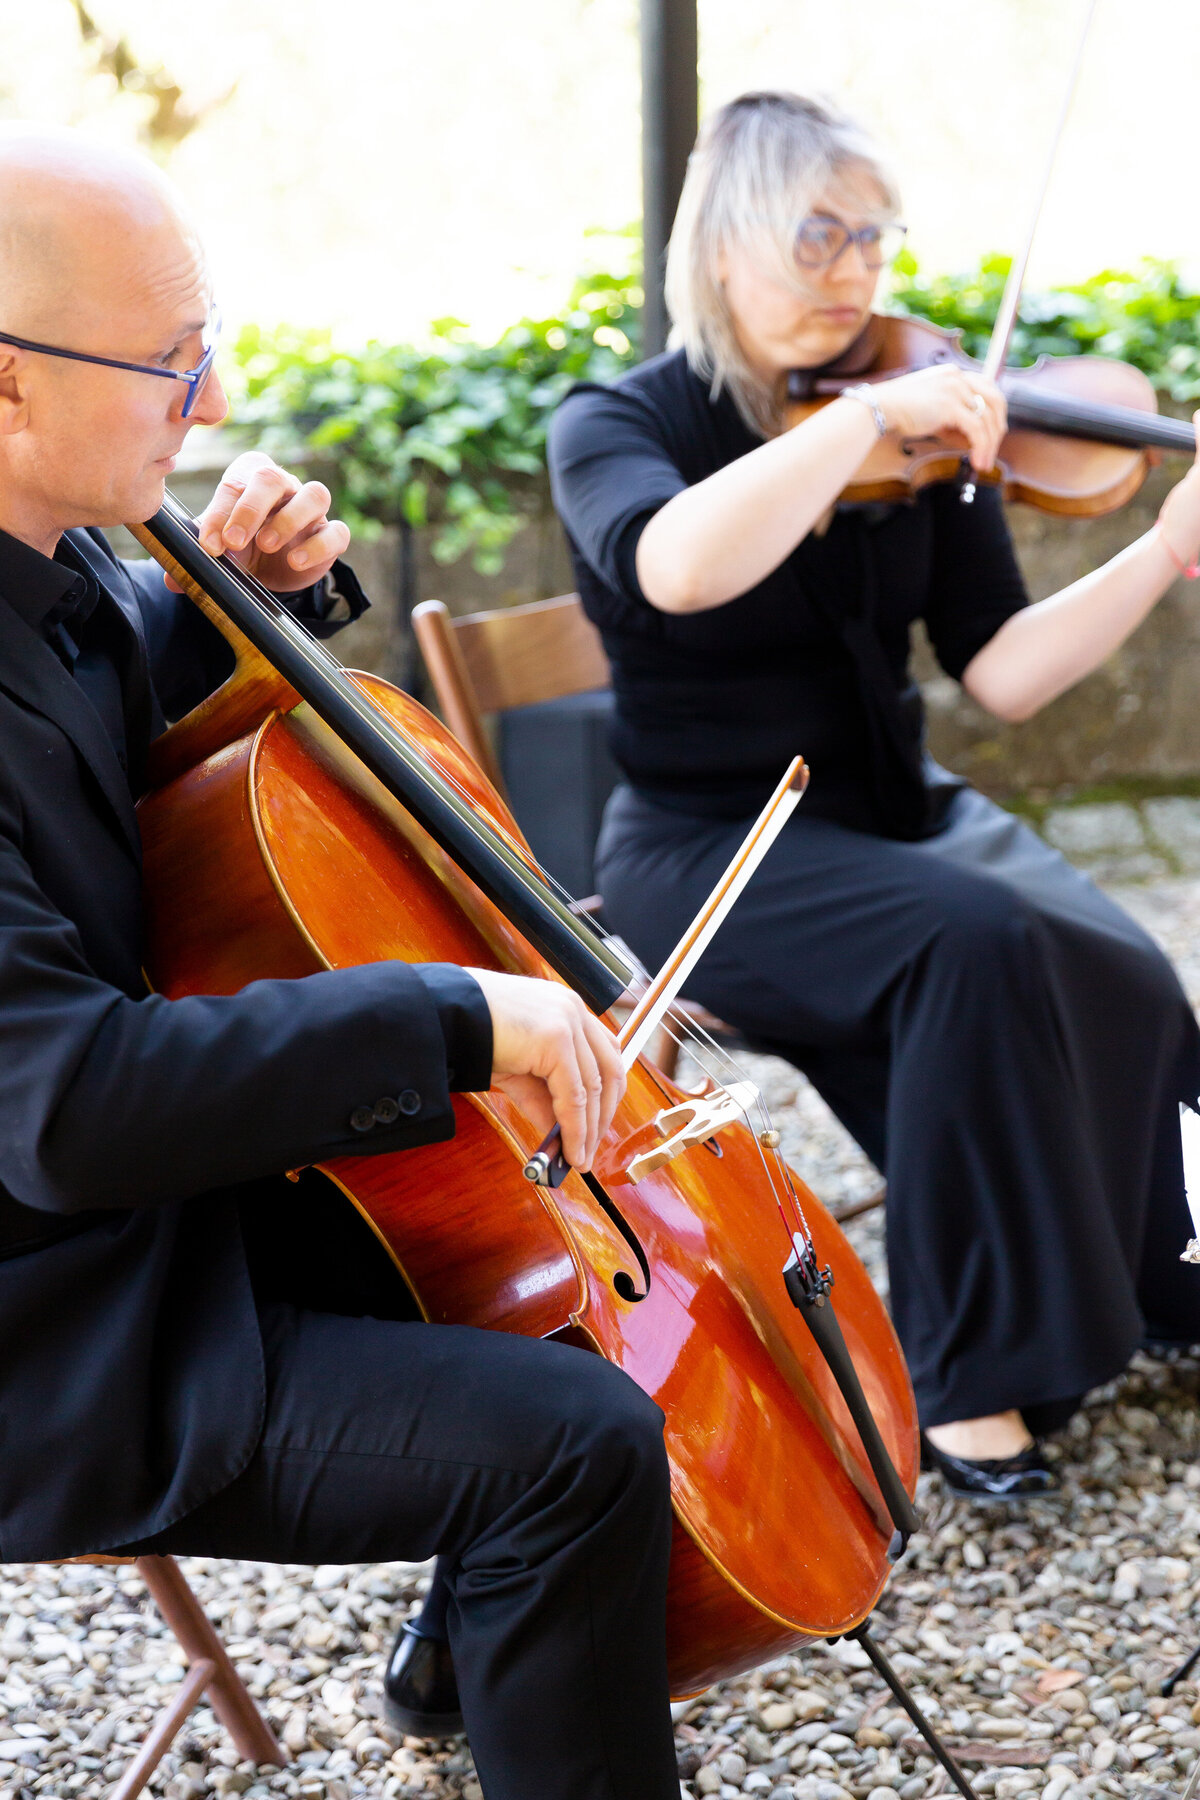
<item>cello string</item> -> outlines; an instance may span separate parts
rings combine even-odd
[[[565,887],[530,859],[508,828],[500,824],[466,788],[453,770],[446,768],[440,757],[426,749],[424,759],[447,792],[453,794],[464,807],[483,843],[489,835],[503,844],[508,854],[523,864],[527,875],[540,883],[557,904],[570,908],[572,903]],[[778,1133],[773,1130],[761,1091],[755,1087],[755,1106],[764,1124],[764,1134],[754,1133],[757,1153],[787,1229],[784,1201],[789,1199],[807,1243],[812,1244],[798,1199],[782,1158],[778,1154]],[[357,715],[374,714],[398,742],[407,743],[407,735],[390,720],[363,685],[354,680],[325,645],[316,640],[301,622],[287,615],[288,626],[308,642],[319,663],[358,691]],[[249,572],[232,562],[225,565],[225,574],[258,611],[277,608],[278,604]],[[669,1006],[663,1008],[659,1023],[670,1019],[675,1031],[667,1027],[669,1035],[680,1041],[674,1031],[682,1033],[695,1050],[701,1042],[693,1021]],[[645,974],[623,945],[608,952],[618,960],[628,988],[630,973]],[[196,524],[184,508],[168,496],[167,513],[196,537]],[[782,1172],[782,1196],[766,1165],[761,1138],[767,1134],[777,1170]],[[735,1061],[705,1032],[709,1053],[739,1076],[740,1072]],[[589,933],[607,948],[613,935],[593,928]],[[157,538],[146,546],[157,556],[162,546]],[[202,592],[206,592],[202,578],[189,577]],[[223,611],[228,611],[218,598],[214,603]]]
[[[797,1233],[809,1253],[814,1252],[811,1231],[788,1168],[776,1145],[770,1145],[770,1136],[777,1136],[766,1100],[755,1083],[754,1109],[758,1118],[759,1130],[747,1119],[759,1161],[791,1247],[795,1250]],[[659,1026],[679,1049],[687,1049],[707,1077],[719,1087],[727,1088],[734,1081],[744,1080],[744,1072],[734,1057],[718,1042],[706,1028],[674,1004],[665,1010]],[[475,811],[482,810],[481,804],[452,770],[438,757],[434,759],[441,775]],[[539,875],[559,898],[569,904],[574,900],[565,886],[540,863],[536,864]],[[487,819],[519,853],[523,848],[505,825],[485,814]],[[599,932],[603,942],[620,950],[611,933]],[[645,977],[641,967],[630,973]],[[769,1165],[766,1152],[769,1144],[772,1153]]]
[[[761,1127],[757,1131],[747,1116],[756,1152],[791,1247],[795,1250],[797,1234],[810,1254],[814,1251],[811,1232],[788,1168],[773,1138],[779,1139],[764,1097],[755,1083],[754,1109]],[[744,1079],[744,1072],[733,1056],[701,1024],[673,1004],[665,1009],[659,1025],[680,1049],[687,1048],[709,1079],[721,1088]],[[493,816],[441,756],[426,752],[442,778],[486,825],[499,834],[514,852],[525,857],[525,848],[503,822]],[[573,897],[562,883],[539,862],[533,862],[538,877],[563,902],[573,906]],[[610,932],[596,930],[601,941],[621,954],[625,948]],[[642,979],[650,979],[640,963],[629,973]],[[771,1150],[770,1166],[765,1151]]]
[[[493,829],[522,857],[528,854],[527,847],[500,821],[495,818],[470,791],[451,768],[434,753],[426,752],[442,779]],[[682,1049],[683,1039],[694,1036],[694,1021],[673,1004],[663,1012],[660,1024]],[[576,905],[575,896],[541,863],[534,858],[533,868],[538,876],[558,899],[570,907]],[[589,922],[602,943],[627,960],[627,947],[616,935],[598,927],[589,917]],[[649,982],[649,973],[639,961],[630,971],[631,976]],[[739,1073],[737,1065],[725,1056],[730,1068]]]
[[[671,1003],[660,1016],[660,1027],[679,1049],[690,1048],[706,1075],[719,1085],[727,1085],[730,1075],[736,1080],[743,1080],[743,1072],[734,1058],[683,1010]],[[524,857],[525,849],[511,832],[486,809],[443,758],[431,751],[425,751],[436,770],[473,813],[482,816],[482,822],[502,835],[511,848]],[[574,905],[574,896],[544,865],[534,861],[535,873],[564,904]],[[784,1171],[783,1189],[790,1197],[799,1227],[806,1238],[811,1237],[802,1209],[781,1157],[774,1157]],[[596,929],[597,938],[629,966],[632,953],[610,932]],[[765,1132],[775,1132],[765,1100],[756,1085],[757,1109]],[[723,1083],[702,1055],[703,1047],[728,1074]],[[649,982],[649,971],[634,957],[630,974]],[[788,1237],[792,1237],[792,1229],[788,1228]]]
[[[761,1130],[756,1130],[747,1118],[755,1148],[790,1242],[795,1249],[794,1238],[798,1231],[807,1250],[816,1254],[811,1231],[787,1164],[778,1144],[764,1144],[764,1135],[778,1136],[761,1089],[755,1084],[755,1105]],[[688,1049],[705,1073],[720,1085],[728,1086],[731,1078],[743,1079],[744,1072],[734,1057],[699,1022],[682,1015],[677,1018],[682,1028],[681,1033],[669,1032],[675,1042]],[[710,1063],[709,1058],[723,1071],[726,1080],[721,1082]],[[774,1172],[768,1166],[766,1153],[769,1146]],[[789,1206],[794,1216],[794,1224],[787,1216]]]

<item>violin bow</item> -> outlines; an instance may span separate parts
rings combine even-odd
[[[1087,42],[1100,0],[1088,0],[1066,87],[1053,133],[1022,250],[1011,264],[982,370],[987,379],[996,381],[1006,362],[1017,317],[1027,270],[1058,153],[1081,73]],[[977,485],[972,477],[964,483],[960,496],[963,504],[973,504]]]

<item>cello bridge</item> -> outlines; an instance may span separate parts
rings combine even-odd
[[[635,1183],[666,1164],[691,1146],[707,1142],[720,1130],[744,1119],[759,1099],[759,1089],[751,1082],[739,1081],[661,1111],[652,1122],[662,1141],[634,1155],[626,1166],[626,1178]]]

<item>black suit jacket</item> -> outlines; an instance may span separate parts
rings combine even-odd
[[[450,1055],[459,1063],[455,1086],[486,1086],[491,1037],[479,986],[458,969],[389,963],[254,984],[237,996],[170,1001],[147,992],[142,972],[139,843],[133,794],[164,709],[180,711],[217,683],[227,664],[225,645],[189,603],[168,593],[155,565],[119,564],[98,534],[69,533],[71,551],[98,579],[121,674],[130,774],[78,683],[0,583],[0,1561],[73,1555],[133,1542],[169,1525],[237,1476],[256,1445],[263,1408],[262,1352],[238,1213],[249,1183],[288,1204],[284,1170],[347,1154],[392,1150],[451,1136]],[[366,1134],[351,1127],[351,1113],[407,1090],[419,1096],[420,1108]]]

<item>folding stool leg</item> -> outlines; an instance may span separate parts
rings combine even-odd
[[[203,1685],[217,1717],[229,1732],[242,1759],[260,1763],[285,1764],[288,1760],[235,1668],[222,1643],[171,1555],[137,1557],[136,1566],[162,1615],[182,1647],[190,1664],[211,1663],[214,1672]]]
[[[108,1800],[134,1800],[143,1790],[147,1782],[214,1675],[214,1666],[210,1659],[200,1659],[191,1666],[173,1702],[159,1716],[153,1728]]]

